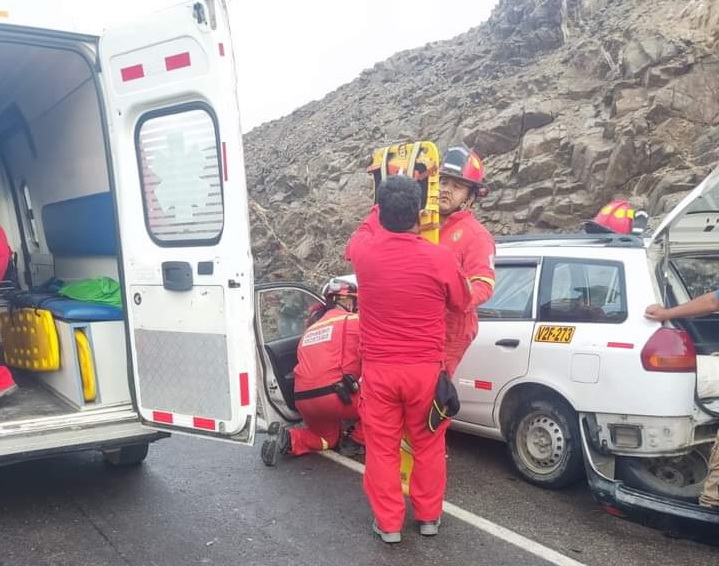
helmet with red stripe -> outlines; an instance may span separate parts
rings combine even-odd
[[[447,149],[445,153],[439,169],[439,173],[440,177],[450,177],[468,185],[472,193],[479,196],[486,196],[486,188],[482,183],[484,176],[484,167],[480,157],[464,143],[460,143]]]

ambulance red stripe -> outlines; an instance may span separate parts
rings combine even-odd
[[[228,181],[228,166],[227,161],[226,142],[222,142],[222,157],[223,175],[224,181]]]
[[[185,53],[176,54],[165,58],[165,66],[167,71],[169,71],[177,69],[191,66],[190,52],[183,52]]]
[[[132,66],[126,67],[121,69],[121,75],[123,82],[126,82],[145,77],[143,64],[138,64]]]
[[[153,421],[162,423],[173,424],[174,418],[172,414],[170,413],[157,411],[153,411],[152,416]]]
[[[216,422],[214,419],[210,419],[198,417],[193,417],[193,425],[195,428],[207,430],[216,430]]]
[[[240,381],[240,406],[246,406],[250,404],[249,379],[248,373],[240,373],[239,377]]]

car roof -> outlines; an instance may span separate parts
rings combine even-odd
[[[553,233],[551,234],[526,234],[503,236],[496,237],[497,245],[503,247],[563,247],[567,246],[585,248],[583,247],[644,248],[644,241],[640,236],[609,233],[594,234],[588,233]]]

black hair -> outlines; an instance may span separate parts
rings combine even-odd
[[[421,189],[420,184],[406,175],[391,175],[384,179],[380,184],[377,190],[377,201],[379,208],[379,222],[386,229],[393,232],[406,232],[413,228],[417,222],[420,209]]]

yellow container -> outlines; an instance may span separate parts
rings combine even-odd
[[[87,402],[95,401],[97,395],[96,378],[91,346],[88,338],[82,329],[75,329],[74,333],[77,351],[78,361],[83,391],[84,400]]]
[[[42,309],[25,308],[0,314],[0,333],[2,337],[5,362],[10,367],[40,372],[54,371],[60,368],[60,352],[58,336],[53,317],[50,311]]]

